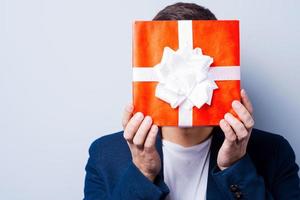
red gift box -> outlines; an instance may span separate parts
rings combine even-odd
[[[161,126],[197,126],[218,125],[220,120],[223,119],[225,113],[232,112],[231,107],[232,100],[240,100],[240,67],[239,44],[239,21],[235,20],[181,20],[179,21],[136,21],[133,26],[133,96],[134,112],[141,112],[152,117],[154,124]]]

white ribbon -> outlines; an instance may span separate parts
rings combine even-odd
[[[165,46],[161,62],[153,67],[133,67],[133,81],[143,81],[141,82],[155,81],[159,82],[156,88],[155,96],[168,103],[173,108],[179,107],[179,111],[178,126],[184,127],[193,125],[193,107],[196,106],[199,110],[205,103],[210,105],[213,97],[213,90],[217,89],[218,87],[214,81],[217,80],[240,80],[240,66],[210,67],[210,66],[214,59],[209,56],[203,55],[200,48],[193,49],[193,45],[192,20],[185,20],[183,21],[178,21],[178,27],[179,47],[177,52]]]

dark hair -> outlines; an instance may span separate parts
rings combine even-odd
[[[154,21],[159,20],[217,20],[217,19],[213,13],[208,9],[199,5],[192,3],[183,3],[179,2],[181,3],[176,3],[172,5],[166,6],[163,10],[159,11],[157,15],[153,18]]]

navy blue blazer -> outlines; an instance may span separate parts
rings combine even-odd
[[[218,151],[222,144],[225,136],[219,127],[215,127],[213,131],[207,190],[207,200],[220,199],[238,199],[261,200],[265,199],[300,200],[300,189],[298,172],[299,168],[295,161],[295,155],[288,141],[281,136],[256,129],[253,129],[248,145],[246,155],[230,167],[222,171],[218,168],[216,163]],[[86,167],[86,173],[84,193],[84,200],[155,200],[164,199],[169,192],[168,186],[164,182],[162,170],[153,182],[149,181],[139,170],[133,163],[129,148],[123,136],[123,131],[102,137],[93,142],[89,150],[90,155]],[[161,136],[159,135],[156,142],[156,147],[162,159],[163,158]]]

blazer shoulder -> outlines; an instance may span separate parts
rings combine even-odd
[[[123,131],[118,131],[120,132],[117,132],[105,135],[98,138],[92,142],[91,146],[100,146],[104,145],[105,146],[110,145],[114,143],[118,143],[123,140]]]
[[[285,146],[289,146],[289,144],[287,140],[281,135],[265,131],[257,129],[253,129],[249,140],[249,146],[255,146],[255,148],[261,148],[266,150],[267,149],[275,150],[279,148],[281,148]]]
[[[282,165],[289,164],[295,164],[295,154],[290,144],[287,139],[282,136],[278,134],[268,132],[257,129],[253,129],[248,143],[248,152],[255,164],[261,170],[273,168],[274,170]]]
[[[102,154],[105,154],[109,152],[118,151],[127,146],[125,139],[123,137],[123,131],[119,131],[119,132],[112,133],[107,135],[105,135],[93,141],[91,145],[90,144],[89,152],[91,156],[96,155],[94,156],[98,157]]]

